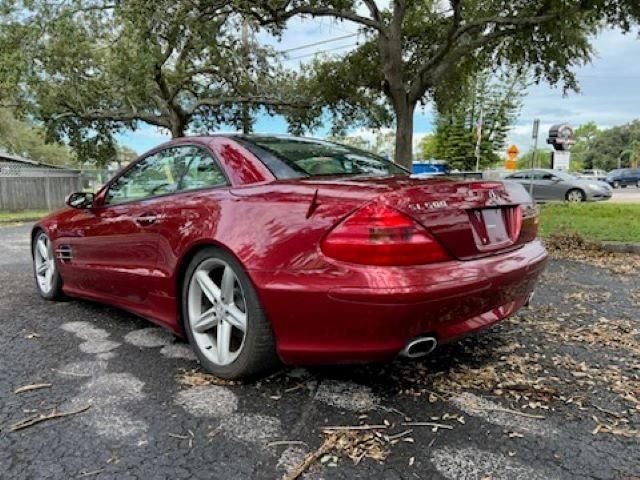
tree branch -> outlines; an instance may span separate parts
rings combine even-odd
[[[52,120],[58,120],[66,118],[77,118],[89,121],[97,121],[104,120],[118,122],[123,122],[142,121],[146,123],[160,127],[169,128],[171,127],[163,117],[156,115],[141,113],[134,109],[130,110],[121,109],[115,110],[96,109],[86,110],[78,110],[68,104],[65,104],[66,108],[70,111],[52,116]]]
[[[502,17],[498,16],[488,17],[461,25],[460,0],[452,0],[452,5],[454,9],[453,22],[446,41],[427,62],[422,65],[416,74],[411,90],[412,98],[418,99],[422,97],[429,84],[435,84],[442,74],[427,74],[435,70],[443,71],[442,64],[450,65],[474,49],[484,46],[502,37],[513,34],[513,27],[532,26],[544,24],[566,15],[572,15],[582,10],[578,7],[569,11],[556,11],[552,13],[530,17]],[[461,43],[458,47],[454,46],[464,34],[476,29],[485,29],[489,25],[494,25],[502,27],[479,37],[475,41]]]
[[[297,15],[310,15],[314,17],[333,17],[351,21],[358,24],[380,31],[384,31],[384,25],[380,19],[371,18],[360,15],[351,10],[343,10],[327,7],[304,5],[297,6],[290,9],[286,10],[290,3],[288,0],[283,7],[277,8],[273,8],[267,5],[261,5],[270,15],[266,18],[253,9],[249,8],[249,12],[263,25],[267,24],[273,21],[285,21]]]
[[[187,110],[187,114],[191,115],[200,108],[206,106],[213,107],[217,107],[230,104],[259,104],[271,106],[302,108],[308,108],[312,106],[311,102],[294,100],[278,99],[266,96],[222,96],[215,98],[205,98],[197,100],[193,106]]]

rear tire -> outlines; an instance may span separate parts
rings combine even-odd
[[[612,185],[614,189],[616,189],[620,188],[620,182],[618,181],[614,181]]]
[[[34,277],[39,294],[45,299],[53,301],[65,299],[62,290],[63,282],[57,267],[52,243],[47,234],[41,230],[33,237],[32,248],[32,253]]]
[[[580,189],[575,188],[570,190],[566,193],[566,201],[574,203],[582,202],[586,201],[586,197],[585,192]]]
[[[227,379],[234,379],[251,376],[267,371],[277,366],[279,362],[276,352],[274,336],[270,325],[260,304],[254,287],[245,271],[236,259],[226,251],[213,247],[208,247],[198,252],[191,261],[185,273],[182,291],[182,316],[186,335],[200,362],[207,371],[217,376]]]

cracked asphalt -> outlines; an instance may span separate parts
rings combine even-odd
[[[144,320],[110,307],[81,300],[52,303],[42,300],[36,292],[31,273],[28,234],[31,225],[0,226],[0,479],[155,479],[204,478],[208,479],[281,478],[324,441],[323,427],[342,425],[384,425],[372,439],[382,448],[358,451],[359,462],[351,460],[348,449],[328,453],[303,473],[302,478],[461,479],[640,479],[640,273],[617,274],[602,266],[568,260],[553,260],[537,292],[534,306],[475,337],[441,348],[423,362],[399,361],[380,365],[321,368],[285,368],[264,379],[242,384],[219,382],[198,374],[198,365],[186,344]],[[84,412],[11,431],[16,422],[40,414],[75,411],[89,406]],[[20,386],[43,383],[52,386],[22,393],[13,393]],[[433,422],[446,427],[420,426],[410,422]]]

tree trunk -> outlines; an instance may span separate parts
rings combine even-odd
[[[172,138],[182,137],[185,136],[185,132],[187,124],[187,120],[184,118],[186,117],[179,112],[172,110],[170,112],[169,119],[171,134]]]
[[[394,107],[396,118],[395,158],[395,162],[411,170],[413,157],[413,116],[416,103],[412,104],[406,98],[401,101],[395,102]]]
[[[172,138],[183,137],[185,134],[185,126],[181,123],[175,123],[177,124],[172,124],[171,129],[171,134]]]

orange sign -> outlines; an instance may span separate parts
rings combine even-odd
[[[510,170],[516,170],[517,166],[517,162],[516,160],[519,153],[520,152],[516,145],[511,145],[507,150],[507,159],[505,162],[505,169]]]

